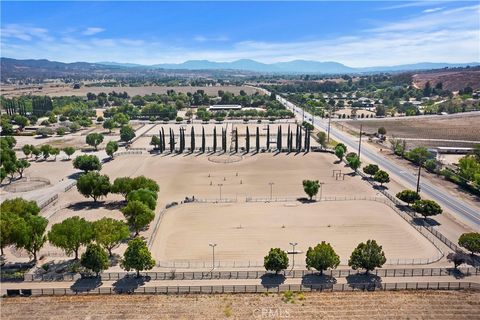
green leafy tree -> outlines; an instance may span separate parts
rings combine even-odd
[[[369,175],[370,175],[371,179],[379,170],[379,169],[378,165],[374,164],[369,164],[363,168],[363,172]]]
[[[55,156],[54,157],[54,160],[55,162],[57,157],[60,153],[60,149],[58,148],[53,148],[52,146],[51,151],[51,155]]]
[[[139,232],[144,228],[149,225],[150,222],[154,220],[155,214],[153,210],[152,210],[146,205],[139,201],[134,200],[128,202],[127,206],[121,209],[121,210],[125,217],[128,223],[135,231],[135,236],[138,236]]]
[[[382,136],[386,134],[387,132],[385,128],[384,127],[380,127],[380,129],[379,127],[377,131],[378,133],[378,134],[382,135]]]
[[[342,160],[346,152],[346,147],[342,144],[338,144],[335,148],[335,155],[341,160]]]
[[[89,244],[93,238],[93,228],[92,223],[85,220],[85,219],[75,215],[74,217],[68,218],[59,223],[53,225],[48,235],[49,243],[64,250],[67,255],[75,254],[75,260],[78,260],[78,252],[81,246]]]
[[[153,145],[155,149],[160,149],[161,141],[160,137],[155,135],[153,135],[150,142],[150,145]]]
[[[7,246],[12,245],[16,243],[18,239],[17,232],[17,227],[23,223],[25,223],[22,218],[20,218],[17,214],[7,211],[0,211],[0,243],[1,255],[4,256],[4,248]]]
[[[348,165],[356,172],[361,165],[361,163],[360,158],[356,155],[351,157],[348,160]]]
[[[78,180],[77,185],[77,190],[83,195],[88,198],[89,197],[93,198],[94,202],[97,202],[98,199],[107,195],[110,191],[110,183],[108,175],[101,175],[97,172],[87,172],[89,173],[82,174]]]
[[[135,139],[135,133],[131,126],[127,125],[124,125],[120,130],[120,137],[121,141],[127,142],[127,143],[131,141],[134,137]]]
[[[313,196],[314,196],[318,193],[320,186],[319,181],[317,180],[303,180],[303,185],[305,193],[308,195],[310,200],[312,200]]]
[[[94,155],[79,155],[74,159],[73,164],[74,168],[87,172],[92,171],[100,171],[102,167],[102,166],[98,157]]]
[[[365,269],[367,273],[373,270],[377,267],[381,267],[385,264],[386,260],[385,255],[382,249],[382,246],[378,245],[375,240],[369,240],[365,243],[361,243],[355,248],[350,257],[348,264],[353,270],[361,269]]]
[[[442,213],[443,211],[440,205],[434,201],[432,200],[418,200],[412,205],[412,209],[416,212],[422,215],[425,219],[429,216],[434,216]]]
[[[264,265],[265,269],[270,271],[274,271],[277,275],[279,271],[284,270],[288,267],[289,263],[289,259],[288,258],[287,253],[279,248],[271,248],[267,256],[264,257]]]
[[[157,193],[148,189],[146,189],[140,188],[142,189],[134,190],[128,193],[127,198],[128,201],[139,201],[146,205],[152,210],[154,210],[156,206],[157,198]]]
[[[108,129],[110,134],[112,131],[116,126],[116,124],[114,120],[112,119],[108,119],[103,122],[103,127],[104,129]]]
[[[418,147],[413,149],[405,154],[406,158],[410,160],[418,165],[422,165],[429,157],[430,153],[427,148],[423,147]]]
[[[102,143],[104,139],[104,137],[102,134],[98,133],[91,133],[86,136],[86,143],[89,145],[94,147],[96,151],[97,149],[98,151],[98,145]]]
[[[95,272],[97,278],[99,275],[99,273],[105,270],[109,267],[108,254],[103,248],[96,244],[88,244],[85,253],[82,254],[81,261],[81,265],[87,269],[91,270],[91,271]]]
[[[47,144],[40,146],[40,148],[39,148],[42,155],[45,160],[49,158],[51,154],[52,150],[52,147],[50,145]]]
[[[321,275],[323,275],[323,271],[329,268],[335,269],[340,263],[340,259],[330,244],[323,241],[319,244],[318,244],[313,248],[309,247],[306,254],[306,265],[308,269],[313,268],[319,271]]]
[[[35,201],[29,201],[22,198],[16,198],[12,199],[7,199],[2,202],[0,206],[0,212],[10,212],[24,218],[28,217],[30,215],[38,215],[40,209]]]
[[[28,118],[25,117],[20,115],[16,115],[13,120],[14,120],[17,125],[19,126],[20,130],[23,130],[29,123],[29,122]]]
[[[380,170],[376,172],[374,176],[374,181],[378,182],[383,186],[384,183],[386,183],[390,182],[389,174],[386,172],[382,170]]]
[[[61,150],[67,155],[67,156],[70,161],[71,157],[75,152],[75,148],[73,147],[66,147]]]
[[[476,232],[471,232],[469,233],[464,233],[459,237],[458,244],[462,247],[466,249],[471,252],[471,255],[474,255],[476,253],[480,253],[480,233]]]
[[[111,187],[111,191],[112,193],[121,194],[126,200],[129,193],[129,192],[133,190],[132,187],[132,183],[133,179],[129,177],[120,177],[115,179]]]
[[[405,202],[410,206],[410,204],[421,199],[420,195],[415,191],[411,190],[404,190],[396,194],[396,197],[401,200]]]
[[[124,254],[124,257],[121,263],[121,267],[128,271],[132,270],[136,270],[138,278],[140,275],[140,271],[152,269],[155,265],[155,261],[152,257],[150,252],[148,249],[146,242],[139,238],[136,238],[129,241],[128,246]]]
[[[26,157],[27,158],[31,155],[32,151],[32,147],[34,146],[27,144],[25,144],[22,148],[22,150]]]
[[[33,256],[33,260],[36,261],[38,252],[43,246],[47,239],[45,235],[46,228],[49,221],[43,217],[35,215],[29,215],[23,219],[19,220],[19,224],[16,225],[15,229],[17,239],[16,246],[20,248],[24,248],[27,252]]]
[[[27,160],[23,159],[19,159],[21,160],[17,160],[15,164],[17,173],[21,176],[19,177],[22,178],[23,176],[24,170],[29,167],[30,167],[30,163]]]
[[[118,150],[118,143],[115,141],[109,141],[106,146],[106,151],[107,155],[108,155],[112,158],[114,157],[114,153]]]
[[[124,222],[110,218],[104,218],[93,222],[94,238],[96,243],[100,245],[107,250],[110,256],[112,256],[112,249],[128,238],[130,234],[128,227]]]
[[[113,121],[121,126],[122,126],[126,125],[129,121],[130,120],[128,116],[122,113],[116,113],[113,117]]]
[[[145,189],[149,189],[150,190],[158,193],[159,191],[159,187],[157,183],[153,180],[145,177],[146,176],[140,176],[133,178],[131,184],[131,190]]]

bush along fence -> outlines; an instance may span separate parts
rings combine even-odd
[[[16,296],[20,295],[27,296],[77,295],[86,294],[134,294],[211,294],[215,293],[219,294],[226,293],[263,293],[268,292],[277,293],[289,291],[296,292],[304,292],[325,291],[329,292],[374,291],[411,290],[480,290],[480,284],[469,282],[405,282],[403,283],[369,283],[335,284],[317,284],[313,285],[297,284],[285,284],[269,286],[257,285],[228,285],[206,286],[167,286],[149,287],[129,288],[101,287],[92,289],[88,288],[82,289],[69,289],[65,288],[59,289],[34,289],[6,290],[7,296]]]
[[[192,271],[148,272],[142,272],[141,275],[147,277],[151,280],[200,280],[223,279],[259,279],[263,277],[272,275],[274,274],[263,270],[256,270],[254,271]],[[372,276],[381,277],[422,277],[445,276],[467,277],[480,275],[480,268],[469,267],[456,269],[452,268],[415,268],[393,269],[377,269],[368,273]],[[26,274],[19,280],[30,281],[76,281],[83,276],[78,273],[69,273],[67,274],[44,275],[40,274]],[[324,277],[339,278],[343,278],[351,276],[362,275],[363,273],[357,270],[347,269],[324,270]],[[288,278],[301,278],[319,275],[318,271],[302,269],[304,270],[286,270],[279,272],[279,275]],[[100,274],[101,280],[106,281],[118,280],[129,277],[134,277],[135,273],[121,272],[105,272]]]

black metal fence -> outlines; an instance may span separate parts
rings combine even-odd
[[[178,272],[174,271],[168,272],[146,272],[140,274],[147,277],[151,280],[199,280],[222,279],[258,279],[274,274],[261,270],[256,271],[215,271],[193,272]],[[370,276],[383,277],[395,277],[454,276],[460,278],[480,275],[480,268],[469,267],[456,269],[452,268],[416,268],[394,269],[379,269],[369,272]],[[25,274],[23,281],[75,281],[82,277],[80,274],[37,275]],[[362,275],[363,273],[356,270],[348,269],[337,269],[333,270],[326,270],[322,276],[334,278],[342,278],[357,275]],[[287,278],[301,278],[320,274],[316,271],[310,270],[284,270],[278,274]],[[118,280],[127,277],[134,277],[135,273],[119,272],[109,272],[101,274],[101,280],[106,281]]]
[[[103,294],[210,294],[233,293],[264,293],[268,292],[277,293],[289,291],[298,292],[341,292],[364,291],[420,290],[480,290],[480,284],[469,282],[414,282],[392,283],[379,283],[331,284],[306,285],[302,284],[283,284],[275,286],[253,285],[228,285],[206,286],[169,286],[143,287],[126,289],[122,289],[110,287],[98,288],[87,290],[76,290],[67,288],[6,290],[8,296],[14,296],[18,295],[31,296],[74,295]]]

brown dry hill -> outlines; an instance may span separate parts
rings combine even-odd
[[[476,292],[417,291],[413,292],[401,291],[403,292],[369,292],[313,293],[295,294],[288,301],[283,294],[166,295],[102,296],[97,295],[85,296],[69,296],[26,298],[9,298],[1,300],[1,316],[2,320],[13,319],[172,319],[344,319],[466,319],[472,320],[480,319],[480,293]]]
[[[444,90],[457,91],[466,87],[471,87],[475,90],[480,88],[480,68],[476,68],[471,70],[466,69],[456,70],[445,70],[429,72],[418,73],[413,75],[413,84],[418,88],[424,88],[426,82],[429,80],[433,88],[438,82],[442,82]]]

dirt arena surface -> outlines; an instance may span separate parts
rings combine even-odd
[[[290,302],[286,302],[283,294],[236,294],[202,295],[166,295],[94,296],[46,297],[24,298],[9,298],[1,300],[1,318],[6,320],[41,319],[71,320],[76,319],[224,319],[426,319],[466,319],[470,320],[479,319],[480,309],[480,293],[464,291],[402,291],[400,292],[333,292],[295,294]]]
[[[189,92],[193,93],[199,90],[204,90],[206,94],[213,96],[217,96],[219,90],[233,93],[238,95],[241,89],[248,94],[254,94],[257,90],[249,86],[215,86],[211,87],[189,86],[175,86],[171,87],[163,86],[118,87],[89,87],[83,86],[79,89],[73,89],[73,87],[69,85],[47,85],[35,86],[20,86],[8,85],[2,86],[1,95],[9,98],[24,95],[47,95],[52,97],[59,96],[85,96],[89,92],[97,94],[103,92],[108,94],[113,91],[118,92],[122,92],[126,91],[130,96],[141,95],[146,95],[154,93],[159,94],[165,94],[169,90],[173,90],[185,93]]]
[[[387,258],[395,263],[398,259],[426,259],[441,255],[439,251],[426,239],[385,204],[374,201],[326,201],[319,203],[303,204],[299,202],[277,203],[191,204],[187,204],[168,210],[162,220],[151,250],[154,256],[161,262],[174,261],[209,262],[212,253],[208,243],[217,243],[215,260],[227,262],[244,262],[251,261],[260,267],[268,250],[273,247],[278,247],[287,251],[292,249],[288,242],[294,241],[298,243],[296,250],[303,252],[297,256],[296,265],[305,265],[304,254],[309,246],[314,246],[322,241],[330,242],[341,259],[341,265],[347,265],[348,258],[357,244],[373,238],[383,247]]]
[[[367,133],[372,133],[377,132],[378,128],[383,127],[387,130],[387,136],[394,136],[400,138],[442,139],[455,140],[459,140],[480,141],[480,112],[473,112],[466,114],[458,114],[446,116],[419,117],[401,118],[378,119],[366,120],[353,120],[340,123],[358,132],[361,123],[363,126],[363,131]],[[455,146],[460,146],[457,142]],[[411,143],[414,144],[413,140]]]

